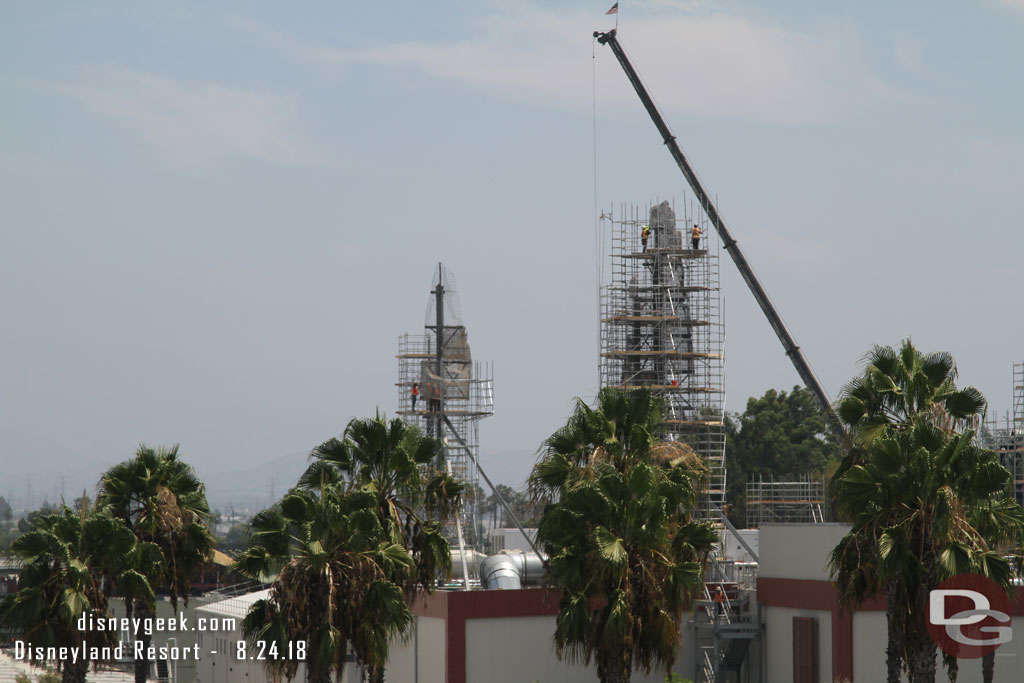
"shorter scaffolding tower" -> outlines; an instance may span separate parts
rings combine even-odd
[[[418,427],[429,436],[441,439],[446,447],[447,467],[453,475],[467,485],[461,518],[467,546],[480,548],[478,508],[484,501],[475,499],[480,489],[477,463],[479,458],[479,421],[493,414],[493,389],[492,364],[473,361],[457,295],[457,287],[451,271],[438,264],[425,317],[424,334],[401,334],[398,343],[399,378],[397,383],[399,406],[397,413],[408,423]]]
[[[824,523],[827,509],[824,482],[808,478],[792,481],[759,480],[748,482],[746,486],[747,522],[749,527],[758,527],[762,524],[791,524]]]

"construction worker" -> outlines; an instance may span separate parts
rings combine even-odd
[[[419,394],[419,386],[418,382],[414,382],[411,389],[410,393],[411,395],[412,411],[416,411],[416,404]]]
[[[692,239],[692,247],[695,251],[699,248],[699,244],[701,236],[701,230],[699,226],[695,224],[692,229],[691,233]]]
[[[438,387],[432,383],[428,385],[429,396],[428,405],[429,412],[435,413],[439,412],[441,408],[440,393]]]
[[[723,590],[721,585],[719,585],[713,598],[713,602],[716,603],[716,615],[721,615],[723,611],[724,607],[724,602],[726,598]]]
[[[642,250],[646,251],[647,246],[651,231],[650,225],[644,225],[641,231]]]

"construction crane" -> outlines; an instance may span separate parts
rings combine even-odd
[[[609,45],[662,137],[664,142],[697,198],[701,207],[716,230],[726,250],[730,255],[751,292],[773,329],[801,379],[814,396],[826,416],[826,420],[841,442],[846,436],[844,429],[833,409],[829,397],[804,356],[739,247],[731,232],[677,142],[622,48],[616,37],[616,29],[605,32],[594,31],[593,35],[599,43]]]

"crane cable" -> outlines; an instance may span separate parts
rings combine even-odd
[[[603,228],[604,230],[603,211],[599,218],[598,209],[598,162],[597,139],[596,88],[596,38],[592,38],[592,99],[593,173],[593,212],[595,227],[594,231],[595,241],[595,254],[597,263],[596,272],[596,302],[598,311],[597,324],[598,387],[600,387],[601,379],[601,314],[601,289],[603,281],[603,256],[602,247],[604,243]]]

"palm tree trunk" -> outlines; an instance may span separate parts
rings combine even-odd
[[[368,678],[369,676],[369,683],[384,683],[385,679],[384,673],[385,669],[384,666],[370,668]]]
[[[631,675],[631,663],[628,657],[618,661],[611,661],[615,655],[604,657],[603,663],[599,660],[598,673],[601,683],[629,683]]]
[[[135,659],[134,667],[135,683],[147,683],[150,671],[150,661],[143,655],[143,657]],[[135,615],[141,620],[153,617],[153,612],[148,605],[143,602],[137,602],[135,608]],[[144,632],[134,634],[135,640],[140,640],[142,644],[143,652],[147,651],[151,644],[152,640],[152,634],[147,634]]]
[[[331,677],[329,670],[318,671],[320,670],[314,670],[314,667],[307,666],[306,683],[331,683]]]
[[[887,659],[887,683],[900,683],[901,679],[902,654],[903,646],[903,621],[904,617],[898,606],[897,585],[892,581],[887,588],[887,603],[886,614],[888,633],[888,643],[886,651]]]
[[[629,683],[630,678],[629,673],[622,670],[617,670],[613,671],[608,671],[602,681],[602,683]]]
[[[86,677],[88,666],[88,661],[80,660],[77,662],[66,662],[63,668],[61,679],[62,683],[86,683]]]
[[[994,679],[995,652],[990,652],[982,657],[982,667],[983,683],[992,683]]]
[[[910,673],[910,683],[935,683],[936,669],[936,658],[937,648],[935,643],[931,638],[926,628],[919,624],[916,635],[909,638],[908,647],[908,666]]]

